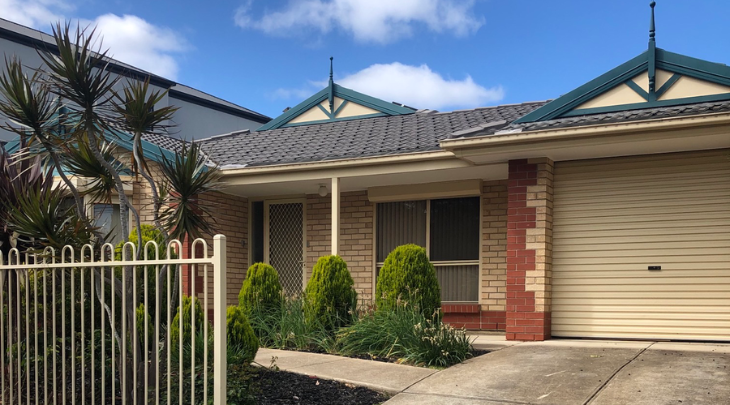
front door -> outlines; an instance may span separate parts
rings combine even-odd
[[[264,239],[266,244],[266,261],[276,269],[279,275],[282,286],[287,295],[297,295],[303,291],[305,278],[304,265],[304,248],[305,244],[304,231],[304,202],[295,200],[287,200],[285,201],[271,201],[265,203],[265,214],[266,222]]]

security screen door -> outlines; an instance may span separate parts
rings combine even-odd
[[[304,244],[305,240],[304,229],[304,205],[302,201],[287,200],[285,201],[267,201],[265,205],[265,214],[266,222],[264,239],[266,244],[266,261],[276,269],[279,275],[282,286],[287,295],[296,295],[302,293],[304,286]]]

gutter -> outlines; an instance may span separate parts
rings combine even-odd
[[[702,127],[724,125],[730,125],[730,112],[721,112],[723,113],[708,114],[637,121],[618,123],[550,129],[521,132],[512,132],[508,131],[498,132],[492,135],[485,135],[476,137],[455,139],[447,139],[440,141],[441,148],[450,151],[488,146],[496,146],[512,144],[523,144],[548,140],[609,135],[638,132],[673,130],[691,127],[695,128]]]
[[[455,154],[449,151],[440,151],[418,152],[413,153],[387,156],[379,156],[360,158],[353,158],[286,164],[264,166],[242,167],[233,167],[229,169],[220,170],[222,177],[233,177],[249,175],[251,176],[263,174],[282,173],[297,172],[328,169],[333,169],[391,164],[418,162],[451,159],[458,159]]]

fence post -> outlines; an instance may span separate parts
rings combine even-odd
[[[226,405],[227,399],[227,331],[226,312],[227,290],[226,286],[227,282],[227,277],[226,236],[218,234],[214,236],[213,257],[214,289],[213,293],[214,313],[213,319],[214,323],[214,391],[213,393],[214,405]]]

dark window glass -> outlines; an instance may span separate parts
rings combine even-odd
[[[264,203],[261,201],[252,202],[251,242],[250,240],[251,248],[251,264],[260,262],[264,262]]]
[[[406,201],[400,202],[378,203],[377,208],[377,262],[383,262],[391,251],[400,245],[409,244],[414,244],[425,247],[426,243],[426,201]]]
[[[430,260],[435,261],[479,260],[479,231],[480,197],[464,198],[433,200],[431,202],[430,233]]]

